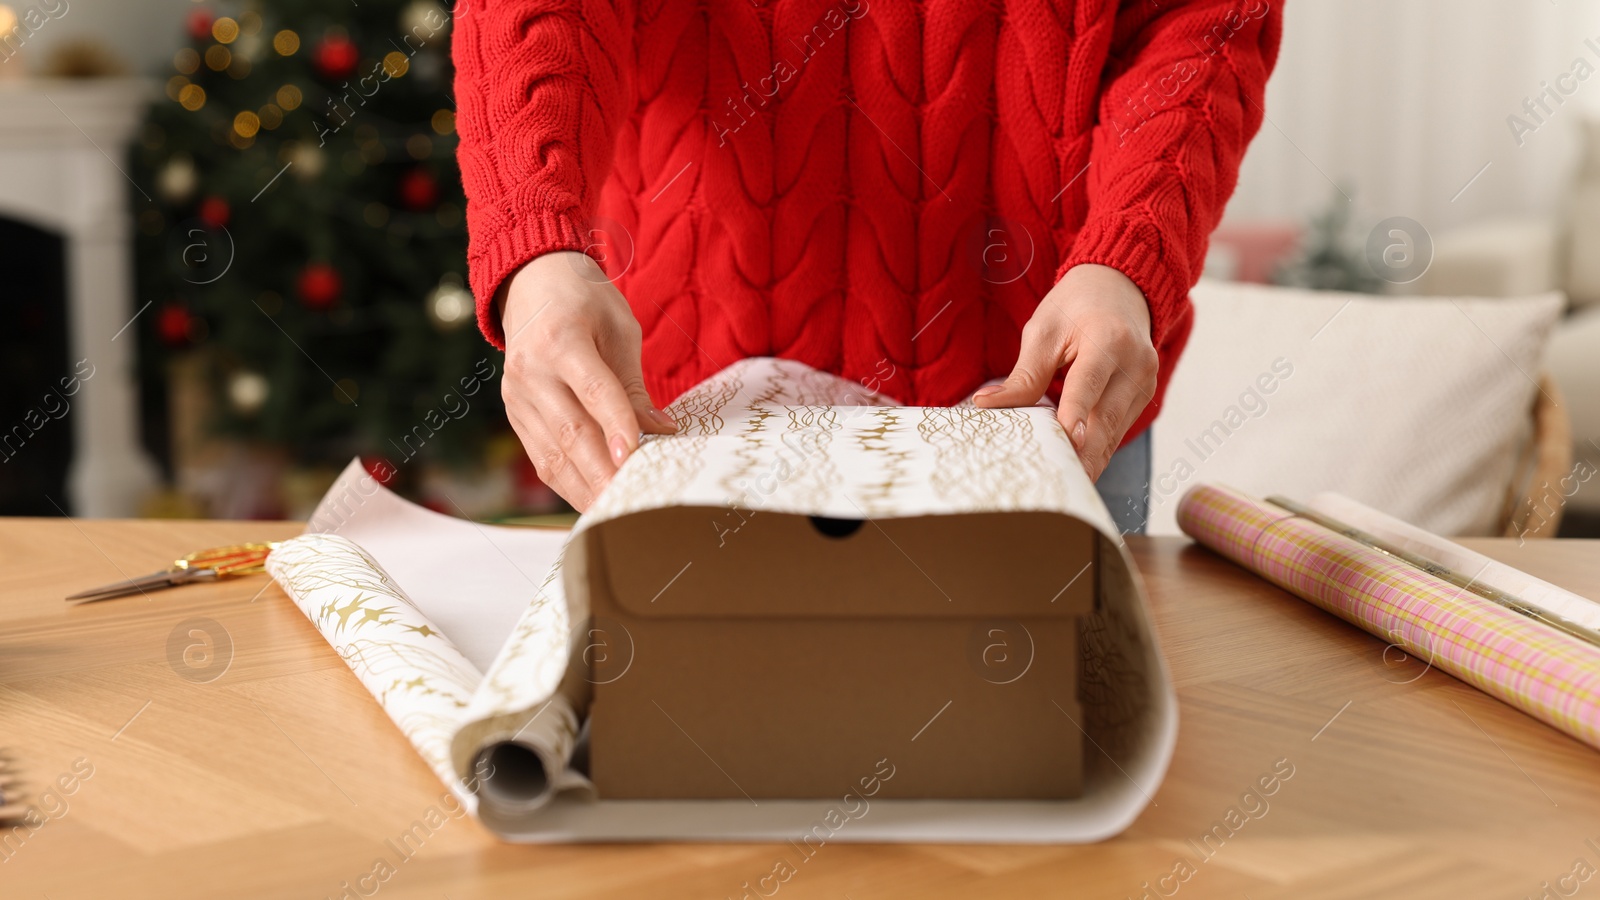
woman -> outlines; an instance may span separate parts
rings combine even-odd
[[[463,0],[453,35],[461,169],[468,200],[470,278],[484,335],[507,352],[503,390],[510,419],[542,478],[580,510],[587,507],[645,433],[671,433],[674,424],[655,407],[740,357],[782,356],[862,381],[908,405],[952,405],[993,379],[975,398],[980,407],[1028,406],[1048,394],[1087,471],[1100,485],[1123,528],[1142,525],[1149,468],[1147,429],[1193,321],[1188,295],[1262,113],[1262,93],[1276,56],[1282,18],[1270,0],[477,0]]]

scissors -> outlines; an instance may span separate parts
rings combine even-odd
[[[170,568],[145,576],[118,582],[75,594],[65,598],[70,602],[92,602],[204,581],[212,581],[264,571],[266,558],[279,544],[254,542],[213,548],[192,553],[174,561]]]

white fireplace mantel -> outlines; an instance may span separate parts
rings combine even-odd
[[[151,83],[138,79],[64,80],[28,79],[0,82],[0,214],[62,235],[66,246],[70,367],[85,359],[94,373],[70,399],[75,452],[68,473],[69,512],[94,518],[135,516],[141,501],[157,483],[157,469],[139,444],[135,355],[137,326],[125,327],[134,319],[130,194],[138,203],[154,189],[151,185],[129,185],[124,153],[155,91]]]

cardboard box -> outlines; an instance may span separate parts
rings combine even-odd
[[[591,659],[590,775],[602,799],[836,798],[875,779],[887,760],[894,776],[879,781],[881,798],[1057,799],[1078,797],[1083,787],[1084,720],[1078,701],[1078,620],[1095,609],[1098,581],[1096,532],[1078,519],[1054,512],[989,512],[851,521],[721,507],[666,507],[626,515],[597,525],[586,534],[585,568],[595,629],[614,650]]]

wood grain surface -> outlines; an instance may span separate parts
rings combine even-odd
[[[1182,713],[1177,754],[1154,803],[1122,837],[1090,847],[829,845],[802,861],[787,844],[511,846],[469,820],[447,818],[408,859],[392,846],[445,792],[374,701],[282,593],[262,576],[70,608],[60,599],[69,592],[153,570],[176,555],[216,544],[292,536],[297,523],[0,520],[0,742],[30,783],[44,825],[0,832],[0,897],[15,900],[123,897],[676,898],[1168,897],[1520,897],[1600,892],[1600,754],[1179,539],[1132,539],[1179,692]],[[1470,546],[1582,594],[1600,597],[1600,542],[1484,540]],[[788,881],[759,883],[782,858],[795,865]],[[1269,795],[1253,788],[1284,772]],[[381,859],[386,880],[370,877]]]

